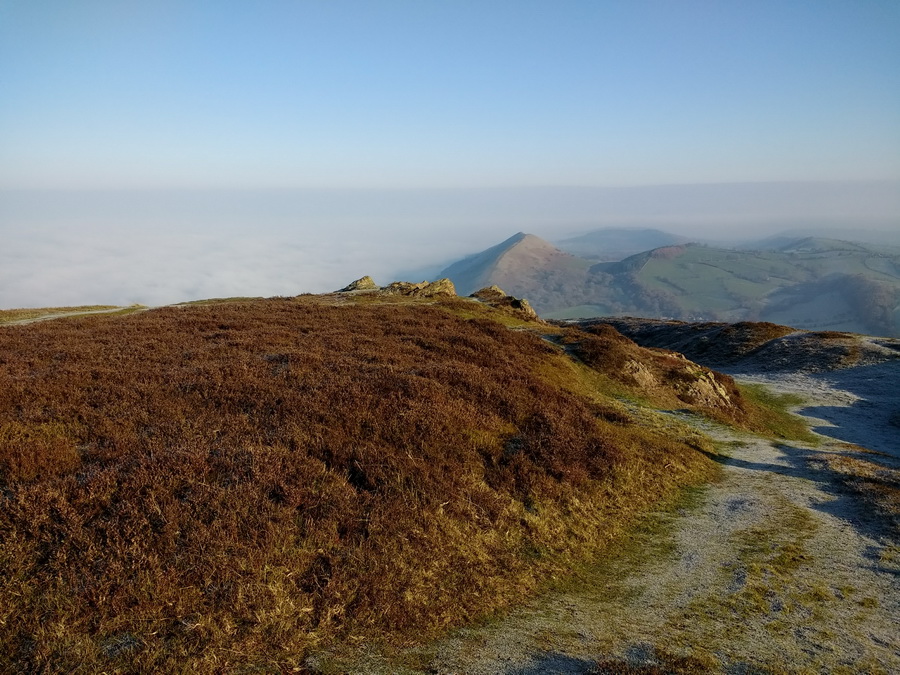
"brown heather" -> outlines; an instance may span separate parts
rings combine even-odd
[[[683,484],[704,480],[713,470],[701,444],[638,426],[598,390],[580,395],[579,368],[564,351],[528,331],[512,330],[491,319],[455,316],[473,301],[337,303],[336,297],[301,297],[164,308],[122,317],[95,316],[0,329],[0,671],[213,672],[302,670],[304,657],[317,646],[370,639],[418,640],[516,602],[579,560],[598,553],[638,514]]]
[[[664,349],[642,348],[616,331],[612,326],[600,323],[586,326],[581,330],[572,328],[567,331],[563,340],[575,356],[595,370],[627,386],[653,405],[662,408],[684,408],[738,426],[747,427],[750,410],[733,378],[687,360],[683,355]]]

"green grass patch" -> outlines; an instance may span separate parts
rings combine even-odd
[[[818,445],[821,439],[809,430],[808,424],[800,417],[790,411],[791,409],[804,404],[803,398],[793,394],[779,394],[762,385],[741,383],[738,387],[742,394],[751,404],[751,421],[758,431],[768,436],[780,439],[798,441]]]

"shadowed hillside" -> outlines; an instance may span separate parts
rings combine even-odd
[[[220,672],[237,668],[300,669],[309,649],[336,641],[420,638],[520,600],[579,560],[603,550],[632,518],[683,484],[701,481],[714,472],[707,445],[695,433],[640,425],[610,394],[639,396],[741,423],[750,405],[727,379],[678,357],[646,352],[615,333],[563,331],[529,319],[527,312],[496,289],[485,295],[489,302],[452,297],[420,297],[423,285],[407,284],[381,290],[266,300],[226,301],[157,309],[126,316],[59,319],[26,326],[0,327],[0,669],[35,671],[95,670]]]
[[[595,332],[609,326],[645,347],[674,350],[707,367],[726,368],[730,371],[817,372],[877,364],[900,359],[900,338],[877,338],[831,331],[798,331],[790,327],[764,322],[742,322],[734,324],[707,322],[686,322],[631,318],[599,318],[580,321],[575,324],[584,330]]]

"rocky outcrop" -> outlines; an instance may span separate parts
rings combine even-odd
[[[394,282],[390,284],[382,290],[388,294],[395,294],[416,297],[435,297],[439,296],[454,297],[457,295],[453,284],[447,277],[433,282],[422,281],[418,283],[414,283],[402,281]]]
[[[481,289],[471,294],[470,297],[486,302],[501,300],[510,296],[497,285],[492,285]]]
[[[417,283],[402,281],[394,282],[385,287],[378,286],[370,276],[364,276],[339,290],[338,293],[365,292],[378,292],[391,295],[401,295],[415,297],[431,297],[442,296],[453,297],[457,295],[453,284],[450,280],[445,278],[432,282],[424,281]]]
[[[525,316],[530,319],[539,319],[538,315],[534,309],[532,308],[527,299],[521,298],[512,298],[511,307],[520,311]]]
[[[709,369],[691,361],[679,353],[661,349],[643,349],[607,324],[596,323],[579,330],[569,327],[561,340],[568,351],[594,370],[637,390],[656,405],[666,408],[685,407],[707,411],[714,411],[735,422],[741,422],[745,416],[744,402],[733,379],[729,376]]]
[[[352,282],[348,285],[336,292],[343,293],[357,291],[369,291],[380,290],[380,288],[371,277],[367,275]]]
[[[495,308],[502,309],[504,308],[512,310],[520,318],[527,320],[535,320],[540,321],[539,316],[531,306],[527,300],[514,297],[507,294],[497,285],[491,285],[477,291],[469,296]]]

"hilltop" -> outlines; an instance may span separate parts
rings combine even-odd
[[[478,282],[499,283],[514,294],[528,297],[542,317],[559,319],[600,316],[640,316],[698,321],[766,321],[811,330],[838,330],[890,336],[900,335],[900,250],[821,238],[806,238],[778,243],[777,248],[756,251],[729,249],[689,243],[654,248],[618,261],[596,262],[563,252],[535,237],[520,234],[504,243],[445,269],[443,275],[454,281],[465,279],[466,261],[477,262]],[[516,252],[519,244],[526,244],[521,255]]]
[[[459,299],[446,284],[395,284],[382,288],[363,280],[342,292],[317,296],[210,301],[115,315],[92,315],[0,328],[0,662],[2,669],[220,672],[237,668],[301,669],[309,650],[350,641],[419,639],[521,601],[583,560],[605,550],[636,517],[685,486],[715,475],[714,448],[684,423],[652,424],[653,408],[673,406],[744,428],[767,428],[769,413],[724,376],[671,353],[645,350],[607,327],[585,331],[546,325],[497,288]],[[622,405],[623,395],[643,404]]]
[[[675,602],[647,608],[641,595],[616,593],[617,583],[661,584],[704,599],[706,622],[676,620],[681,627],[727,629],[717,658],[703,651],[711,638],[675,631],[686,643],[670,653],[670,629],[648,633],[656,664],[783,663],[784,651],[806,647],[790,630],[776,641],[756,639],[768,616],[753,595],[760,587],[806,610],[819,604],[815,574],[844,570],[858,586],[850,590],[842,576],[827,577],[847,594],[827,607],[868,634],[864,652],[890,664],[884,635],[894,599],[859,608],[884,580],[861,558],[839,553],[835,565],[816,562],[839,527],[829,521],[811,541],[804,515],[785,519],[784,503],[813,504],[801,490],[826,474],[797,466],[782,477],[783,452],[818,447],[819,439],[784,408],[793,398],[760,391],[666,349],[642,347],[604,323],[562,324],[540,320],[525,301],[492,286],[459,298],[450,280],[380,285],[366,276],[331,294],[211,300],[137,311],[69,316],[32,324],[0,326],[0,669],[15,671],[370,672],[423,672],[409,658],[427,672],[494,672],[511,658],[471,649],[456,666],[426,646],[453,627],[471,625],[529,601],[554,604],[551,589],[590,576],[592,586],[563,606],[601,617],[592,630],[605,636],[611,607],[629,597],[628,621],[691,612]],[[899,521],[893,474],[844,441],[809,460],[830,463],[843,478],[826,480],[859,497],[893,529],[872,530],[887,538]],[[683,551],[684,563],[668,564],[672,549],[644,519],[650,511],[684,515],[685,495],[712,479],[713,502],[688,516],[681,530],[708,532]],[[704,328],[726,345],[722,354],[747,355],[795,332],[785,326],[745,325]],[[570,631],[536,625],[537,637],[516,645],[564,646]],[[732,568],[754,560],[747,588],[732,589]],[[753,553],[743,538],[758,539],[761,526],[773,552]],[[721,571],[709,589],[707,576],[681,573],[697,565]],[[411,645],[432,656],[404,657],[402,648]],[[864,544],[889,553],[889,538]],[[753,444],[730,458],[720,450]],[[857,443],[858,425],[842,429]],[[794,575],[796,557],[811,561]],[[805,614],[786,619],[809,625]],[[559,626],[572,625],[568,608]],[[895,343],[871,341],[891,352]],[[841,644],[860,645],[851,634]]]
[[[563,281],[585,275],[591,265],[588,261],[561,251],[537,236],[520,232],[501,243],[476,255],[465,258],[446,268],[439,276],[451,279],[461,294],[466,295],[486,286],[495,285],[507,289],[515,288],[514,295],[528,298],[535,305],[558,303],[565,297],[553,288],[554,281]]]

